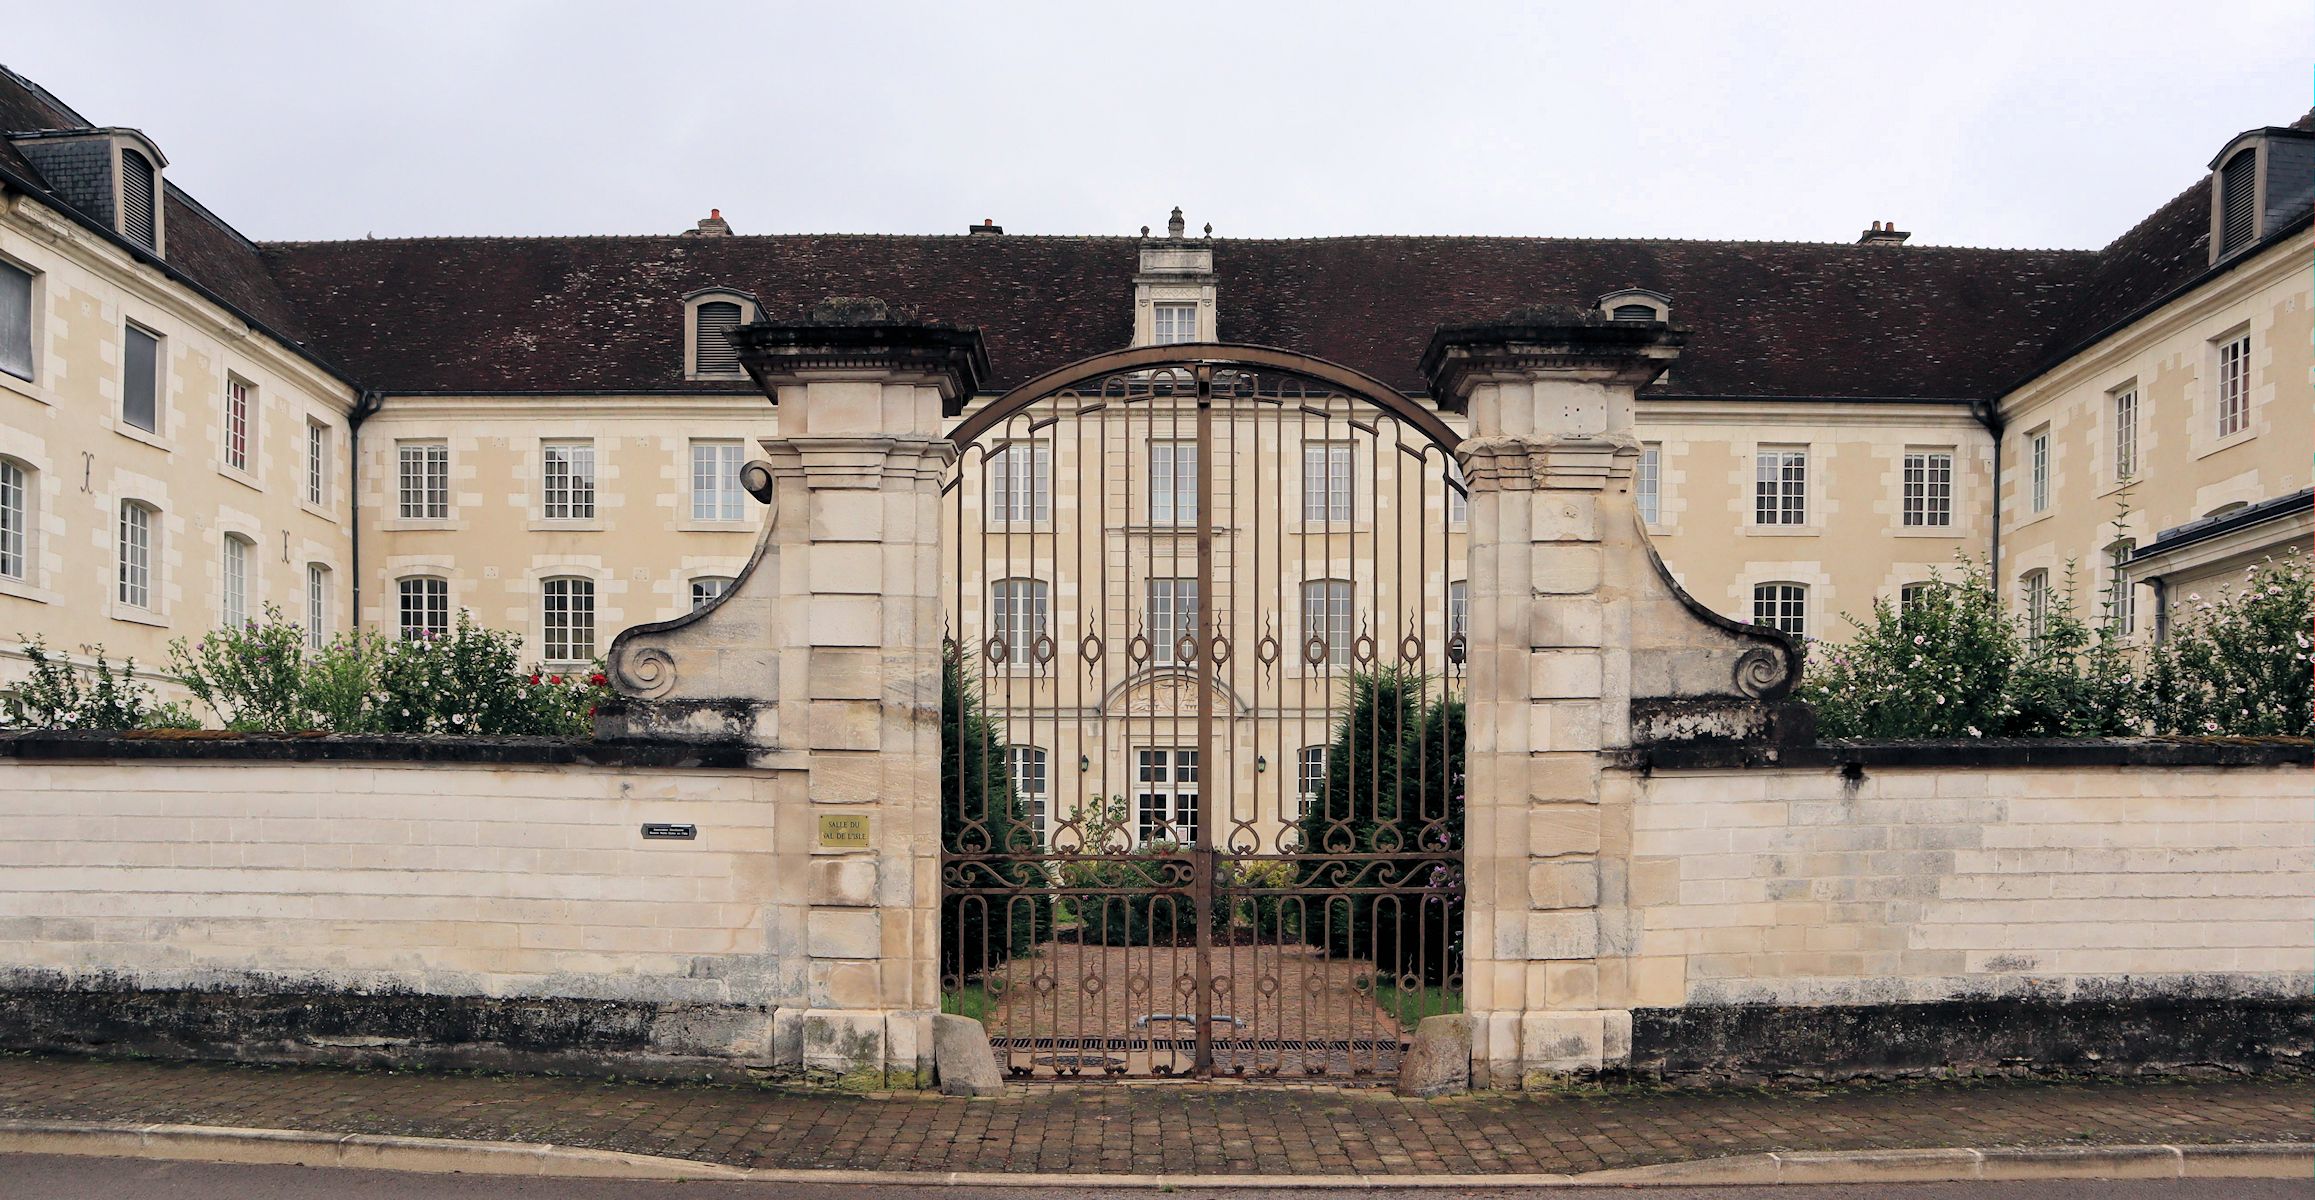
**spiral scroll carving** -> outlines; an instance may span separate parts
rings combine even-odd
[[[761,503],[770,504],[774,497],[774,481],[769,463],[762,460],[750,460],[741,467],[739,478],[743,488]]]
[[[1734,667],[1734,684],[1739,694],[1752,699],[1770,699],[1782,695],[1792,681],[1792,665],[1788,656],[1766,646],[1755,646],[1741,653]]]
[[[646,699],[662,698],[674,690],[677,670],[672,655],[662,647],[646,646],[630,650],[611,664],[614,683],[619,690],[631,696]]]

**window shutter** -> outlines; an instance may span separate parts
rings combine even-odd
[[[2239,152],[2222,167],[2220,183],[2221,225],[2221,254],[2228,253],[2251,242],[2255,233],[2255,148],[2247,148]]]
[[[737,303],[717,301],[700,304],[696,310],[695,373],[705,375],[738,374],[740,370],[737,350],[725,334],[741,324],[742,309]]]
[[[1657,319],[1656,309],[1644,304],[1626,304],[1615,307],[1611,313],[1612,319],[1619,321],[1653,321]]]
[[[151,163],[136,150],[122,150],[121,155],[121,209],[120,232],[128,239],[148,249],[157,249],[156,198],[156,173]]]

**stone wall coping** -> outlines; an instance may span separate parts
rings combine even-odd
[[[1678,770],[1806,768],[1864,769],[1870,768],[2225,767],[2315,766],[2315,739],[2284,737],[2112,737],[2069,739],[1986,738],[1982,739],[1830,740],[1787,746],[1751,742],[1654,745],[1613,752],[1616,765],[1637,771]]]
[[[598,741],[586,738],[534,737],[488,737],[388,734],[279,734],[197,730],[105,731],[79,730],[0,731],[0,758],[24,761],[118,761],[363,762],[498,765],[566,765],[617,768],[741,769],[749,766],[747,747],[738,743],[682,743],[671,741]]]

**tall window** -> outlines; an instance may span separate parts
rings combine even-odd
[[[1469,605],[1467,580],[1452,580],[1447,587],[1447,619],[1448,635],[1450,639],[1467,638]]]
[[[2135,550],[2135,542],[2127,539],[2117,541],[2108,547],[2109,577],[2109,617],[2117,631],[2123,634],[2133,633],[2135,629],[2135,594],[2128,563]]]
[[[1302,584],[1302,618],[1303,644],[1301,658],[1305,665],[1339,667],[1349,664],[1352,647],[1352,583],[1344,580],[1314,580]]]
[[[544,495],[544,517],[549,520],[587,520],[595,517],[595,449],[592,442],[550,442],[542,444]]]
[[[1151,442],[1150,447],[1150,520],[1153,525],[1194,524],[1198,519],[1197,502],[1198,448],[1194,442]]]
[[[693,441],[691,445],[691,517],[698,521],[737,521],[744,518],[743,491],[740,479],[743,447],[739,441]]]
[[[1007,776],[1013,792],[1025,809],[1035,846],[1041,849],[1045,845],[1048,789],[1048,756],[1044,749],[1032,746],[1010,745],[1005,748]],[[1023,847],[998,847],[999,851]]]
[[[997,448],[988,458],[990,523],[1041,523],[1050,519],[1051,491],[1051,447],[1043,441],[1015,441]]]
[[[447,579],[430,576],[416,576],[398,580],[399,604],[399,634],[405,640],[421,640],[431,637],[446,637],[450,628],[449,590]]]
[[[227,376],[225,393],[225,465],[245,473],[249,466],[251,419],[251,385],[237,378]]]
[[[1467,485],[1459,466],[1451,460],[1447,463],[1447,506],[1450,525],[1454,527],[1467,526],[1469,517],[1469,499]]]
[[[1166,665],[1188,660],[1181,653],[1184,638],[1194,638],[1197,632],[1198,582],[1195,578],[1160,578],[1148,580],[1148,633],[1154,664]]]
[[[1001,640],[1003,645],[986,647],[995,665],[1025,668],[1035,663],[1035,641],[1047,629],[1049,594],[1048,585],[1042,580],[1019,578],[998,580],[991,585],[990,631],[993,637]]]
[[[595,588],[592,580],[566,577],[543,580],[544,656],[550,662],[575,663],[590,660],[595,656]]]
[[[1760,447],[1756,456],[1756,491],[1755,518],[1758,525],[1804,525],[1807,520],[1807,450],[1802,447]]]
[[[1953,454],[1948,451],[1909,451],[1904,455],[1903,470],[1902,522],[1905,527],[1950,527],[1952,522],[1953,476]]]
[[[326,425],[318,421],[309,420],[306,430],[306,439],[303,493],[306,503],[319,507],[326,505],[328,497],[329,460],[329,431]]]
[[[1301,747],[1297,753],[1296,792],[1298,806],[1297,819],[1305,816],[1324,794],[1326,785],[1329,747],[1322,745]]]
[[[306,635],[309,648],[320,650],[327,642],[330,635],[330,571],[324,564],[308,563],[306,569],[306,596],[307,608]]]
[[[1753,620],[1755,624],[1767,626],[1797,637],[1806,635],[1806,586],[1796,583],[1778,582],[1756,585],[1753,592]]]
[[[244,538],[228,533],[221,542],[221,627],[230,630],[239,630],[248,621],[248,579],[251,544]]]
[[[2218,356],[2218,437],[2225,438],[2241,432],[2249,427],[2250,381],[2250,336],[2246,333],[2221,343]]]
[[[2046,570],[2037,569],[2024,574],[2021,579],[2021,601],[2025,611],[2029,641],[2039,643],[2046,634],[2050,599],[2049,575]]]
[[[690,584],[691,608],[696,611],[709,605],[727,593],[733,583],[733,579],[722,577],[699,577],[693,579]]]
[[[160,204],[158,189],[158,173],[152,162],[136,150],[123,149],[120,154],[121,175],[120,186],[121,203],[120,230],[123,236],[149,250],[157,250]]]
[[[1197,308],[1195,304],[1183,303],[1158,303],[1153,306],[1153,344],[1164,345],[1191,343],[1197,340]]]
[[[31,539],[30,535],[33,506],[32,471],[14,460],[0,459],[0,577],[23,581],[29,577]]]
[[[743,311],[739,303],[727,301],[710,301],[698,305],[695,311],[695,373],[701,375],[737,375],[741,373],[737,350],[727,334],[740,325]]]
[[[133,324],[124,327],[123,419],[128,425],[150,432],[158,432],[159,418],[161,343],[157,336]]]
[[[155,509],[130,500],[120,506],[117,563],[117,599],[122,604],[141,609],[152,609],[152,568],[154,559]]]
[[[1303,479],[1303,521],[1311,523],[1348,523],[1352,518],[1353,497],[1352,486],[1353,447],[1350,442],[1304,442]]]
[[[2138,400],[2135,385],[2116,391],[2112,397],[2114,475],[2117,481],[2126,481],[2136,476],[2138,468],[2137,440]]]
[[[2256,147],[2247,147],[2230,158],[2220,169],[2219,187],[2220,225],[2220,255],[2228,254],[2250,243],[2256,234]]]
[[[0,371],[30,381],[33,377],[33,278],[32,273],[0,260]]]
[[[1144,845],[1160,842],[1194,846],[1199,838],[1199,763],[1196,749],[1140,749],[1136,753],[1136,804],[1138,841]]]
[[[1648,525],[1658,525],[1660,514],[1661,467],[1661,448],[1659,443],[1647,443],[1642,447],[1635,474],[1635,502],[1641,519]]]
[[[2029,434],[2028,448],[2030,511],[2040,513],[2048,510],[2050,498],[2051,450],[2049,430],[2045,428]]]
[[[446,442],[397,442],[398,466],[398,513],[402,519],[435,520],[448,519],[448,447]]]

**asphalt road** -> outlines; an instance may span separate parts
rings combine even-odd
[[[954,1188],[722,1183],[658,1183],[450,1175],[278,1166],[252,1166],[64,1156],[0,1156],[0,1197],[9,1200],[402,1200],[889,1200],[930,1195],[950,1200],[1143,1200],[1162,1194],[1147,1189],[1062,1192],[1051,1188]],[[2315,1200],[2315,1181],[2180,1180],[2136,1182],[1975,1183],[1638,1189],[1317,1190],[1192,1189],[1170,1194],[1183,1200],[1241,1200],[1268,1195],[1300,1200],[1504,1200],[1534,1196],[1550,1200],[1928,1200]]]

